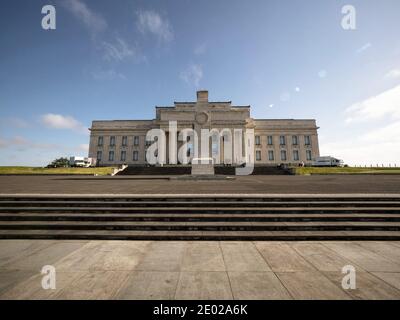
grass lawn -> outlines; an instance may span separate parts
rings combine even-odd
[[[293,169],[295,174],[297,175],[320,174],[320,175],[329,174],[400,174],[400,167],[396,168],[396,167],[392,168],[386,167],[369,167],[365,168],[359,167],[342,167],[344,168],[338,167],[297,167]]]
[[[93,174],[104,175],[110,175],[113,171],[114,167],[106,167],[84,168],[51,168],[31,167],[27,167],[5,166],[0,168],[0,175],[9,174],[50,174],[48,175],[55,174],[53,175],[62,174],[74,174],[79,175],[86,174],[95,175]]]

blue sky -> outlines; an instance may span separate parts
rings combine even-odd
[[[256,118],[316,118],[319,126],[321,154],[337,156],[350,164],[400,164],[400,2],[396,0],[349,0],[345,1],[295,0],[204,0],[200,1],[182,0],[139,1],[133,0],[42,0],[3,0],[0,17],[0,165],[45,165],[57,156],[87,155],[88,130],[93,119],[154,119],[156,105],[172,105],[174,100],[194,101],[196,89],[209,89],[211,100],[231,100],[236,105],[252,105],[252,116]],[[47,4],[55,5],[57,21],[56,30],[43,30],[41,8]],[[352,4],[356,10],[356,30],[344,30],[341,25],[343,5]]]

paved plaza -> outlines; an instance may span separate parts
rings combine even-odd
[[[174,180],[169,180],[169,176],[129,176],[105,177],[83,176],[48,176],[32,175],[30,176],[0,176],[0,194],[12,194],[17,193],[36,194],[40,193],[51,194],[172,194],[201,194],[205,193],[242,194],[246,193],[251,194],[257,193],[294,194],[365,193],[400,193],[400,175],[324,175],[302,176],[277,176],[271,175],[261,176],[236,176],[234,180]]]
[[[400,242],[187,242],[117,241],[66,241],[28,240],[0,240],[0,299],[7,299],[400,299]],[[42,276],[39,271],[45,264],[56,267],[56,290],[44,290],[41,286]],[[341,284],[343,276],[342,267],[352,265],[356,270],[356,290],[343,290]]]

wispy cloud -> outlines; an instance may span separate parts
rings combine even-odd
[[[400,121],[396,121],[394,122],[386,125],[375,129],[370,130],[361,137],[362,140],[369,142],[395,142],[399,143],[400,141]],[[400,162],[400,157],[399,160]]]
[[[393,69],[391,70],[387,73],[386,73],[384,77],[387,79],[395,79],[400,77],[400,69]]]
[[[126,76],[123,74],[114,70],[115,69],[111,69],[107,70],[101,70],[91,72],[93,79],[100,81],[107,80],[114,80],[118,79],[122,80],[126,80]]]
[[[169,42],[173,40],[174,36],[172,28],[167,18],[163,17],[158,13],[154,11],[148,10],[143,11],[138,11],[137,14],[138,21],[137,22],[137,27],[141,33],[145,34],[149,33],[154,35],[161,41],[165,42]]]
[[[400,85],[399,85],[376,96],[371,97],[363,101],[354,104],[347,108],[345,112],[347,115],[346,122],[350,122],[367,121],[381,119],[385,117],[389,117],[393,119],[400,119]]]
[[[202,43],[198,45],[197,45],[194,50],[194,54],[200,56],[198,55],[202,55],[205,54],[207,50],[207,46],[206,43]]]
[[[117,37],[114,43],[103,41],[101,47],[104,53],[103,58],[108,61],[112,61],[121,62],[128,59],[132,59],[137,62],[142,61],[146,58],[140,54],[138,48],[135,46],[130,44],[126,41],[119,37]]]
[[[360,135],[355,135],[352,139],[348,139],[345,141],[326,143],[321,143],[321,152],[326,155],[332,155],[340,158],[350,165],[365,165],[369,166],[396,164],[400,167],[400,121],[394,121],[394,122],[373,128],[366,128]]]
[[[47,127],[53,129],[64,129],[71,130],[76,132],[88,134],[88,129],[82,123],[70,116],[66,116],[58,114],[54,114],[50,113],[41,116],[41,123],[45,125]]]
[[[356,50],[356,53],[359,54],[360,54],[367,50],[371,47],[372,47],[372,44],[369,42],[365,44],[361,47]]]
[[[180,79],[181,79],[188,84],[197,87],[199,87],[200,82],[203,77],[203,71],[201,65],[195,64],[190,64],[185,70],[180,73]]]
[[[7,140],[4,139],[0,137],[0,148],[3,148],[7,146]]]
[[[67,0],[63,2],[64,7],[68,9],[71,13],[87,27],[89,31],[95,33],[103,31],[108,27],[107,21],[99,14],[90,9],[86,4],[86,3],[81,0]]]
[[[28,128],[30,125],[27,121],[21,118],[15,117],[8,117],[0,120],[0,122],[2,126],[6,126],[20,128]]]
[[[346,164],[353,165],[359,165],[376,166],[378,163],[379,167],[383,164],[387,166],[388,164],[400,166],[400,145],[399,141],[394,141],[389,137],[385,137],[379,142],[366,141],[364,138],[357,139],[349,139],[346,141],[326,143],[328,142],[321,143],[321,154],[326,155],[331,155],[343,159]]]
[[[15,148],[20,151],[23,151],[29,149],[51,149],[59,147],[59,146],[55,144],[41,143],[37,143],[26,138],[21,136],[14,136],[14,137],[7,139],[0,138],[0,148]]]

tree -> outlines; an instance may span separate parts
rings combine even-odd
[[[61,167],[69,167],[69,160],[66,158],[62,158],[64,157],[56,159],[47,166],[48,167],[56,168]]]

